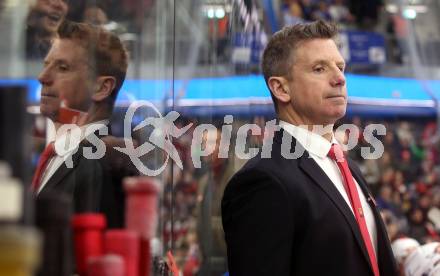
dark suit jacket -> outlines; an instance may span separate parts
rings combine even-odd
[[[282,135],[288,133],[281,130],[275,134],[271,158],[263,159],[259,156],[252,159],[233,177],[226,187],[222,202],[222,219],[227,246],[229,271],[231,276],[266,275],[276,276],[299,275],[309,276],[316,275],[354,276],[374,275],[354,215],[332,182],[306,151],[302,156],[296,159],[287,159],[281,156]],[[373,211],[377,227],[378,253],[378,262],[381,275],[386,276],[398,275],[384,224],[358,168],[349,159],[349,165],[353,175],[361,187]],[[296,140],[292,138],[291,152],[295,150]]]
[[[110,228],[120,228],[124,226],[125,195],[123,190],[122,181],[124,177],[129,176],[138,175],[137,171],[127,156],[113,149],[115,144],[109,141],[110,136],[100,136],[106,145],[106,152],[104,157],[100,159],[88,159],[83,156],[83,147],[90,147],[96,152],[96,147],[84,139],[80,144],[78,150],[72,157],[73,163],[73,168],[67,168],[65,161],[48,181],[41,191],[38,196],[53,191],[67,194],[72,200],[74,213],[95,212],[100,212],[105,214],[107,219],[107,226]]]

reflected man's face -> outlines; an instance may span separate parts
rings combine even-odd
[[[62,100],[67,107],[85,112],[87,112],[91,105],[93,92],[96,87],[96,79],[91,65],[89,65],[85,48],[77,40],[65,39],[55,39],[51,48],[44,62],[44,67],[38,78],[42,85],[40,106],[41,114],[55,121],[57,120]]]

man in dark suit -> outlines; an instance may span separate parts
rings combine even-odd
[[[87,24],[64,21],[57,30],[58,36],[54,41],[45,59],[43,70],[39,76],[39,80],[42,85],[40,108],[42,115],[46,116],[53,124],[55,136],[48,139],[50,143],[42,155],[32,184],[37,196],[55,192],[68,194],[72,198],[74,211],[78,213],[87,212],[103,212],[106,216],[109,227],[123,227],[124,197],[122,186],[122,177],[137,174],[127,156],[120,154],[112,148],[121,146],[119,140],[108,135],[108,124],[118,92],[125,78],[127,67],[127,54],[121,42],[117,36],[98,27]]]
[[[272,36],[264,52],[262,66],[265,79],[272,96],[280,125],[280,130],[275,133],[269,159],[266,152],[252,159],[233,177],[226,187],[222,201],[222,219],[227,247],[229,273],[233,276],[263,275],[285,276],[290,275],[335,275],[339,276],[384,275],[397,275],[395,264],[384,224],[358,168],[349,160],[350,177],[344,178],[338,163],[346,160],[327,156],[330,150],[338,147],[332,131],[334,123],[346,114],[347,96],[344,73],[345,62],[335,42],[338,29],[333,25],[319,21],[287,27]],[[352,191],[357,191],[355,200]]]

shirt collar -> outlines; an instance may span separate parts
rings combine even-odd
[[[284,121],[280,121],[279,126],[281,127],[291,135],[310,153],[321,158],[325,158],[327,155],[333,143],[338,143],[333,134],[332,135],[332,142],[330,142],[321,136],[317,134],[310,131],[304,127],[300,126],[296,126]]]
[[[109,120],[103,120],[99,121],[93,122],[92,123],[78,127],[81,131],[81,135],[77,136],[71,135],[71,131],[67,131],[57,136],[51,138],[50,141],[54,142],[55,149],[56,155],[63,157],[71,154],[76,151],[78,147],[82,140],[89,136],[93,133],[100,129],[109,124]]]

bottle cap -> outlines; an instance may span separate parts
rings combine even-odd
[[[138,177],[130,177],[124,178],[124,188],[127,193],[158,193],[159,191],[158,185],[154,178],[146,176],[142,176]]]
[[[79,229],[83,228],[92,229],[104,229],[106,226],[106,219],[104,215],[99,213],[82,213],[80,214],[75,214],[72,220],[72,225],[74,229]]]

